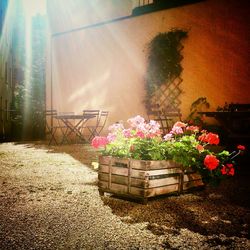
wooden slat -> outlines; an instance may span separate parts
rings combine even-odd
[[[113,157],[109,156],[99,156],[99,164],[108,165],[110,164]]]
[[[145,196],[148,197],[153,197],[159,195],[167,194],[175,192],[178,192],[178,184],[174,184],[172,185],[166,186],[154,188],[148,189],[146,189],[146,193]]]
[[[170,177],[161,179],[149,180],[148,183],[144,180],[143,179],[131,178],[131,184],[130,186],[147,189],[145,188],[151,188],[165,186],[179,183],[179,177],[177,176],[175,177]],[[112,175],[111,178],[111,183],[114,183],[128,186],[129,180],[127,177],[118,175]],[[108,182],[109,180],[109,175],[105,173],[99,173],[98,178],[99,180]]]
[[[191,173],[193,174],[184,174],[184,179],[183,177],[184,182],[186,182],[194,180],[200,180],[203,178],[199,175],[201,174],[195,173]]]
[[[174,174],[178,174],[182,171],[178,168],[170,168],[172,169],[168,169],[154,170],[142,171],[134,169],[131,170],[131,177],[138,178],[143,178],[144,180],[145,176],[154,176],[161,175]]]
[[[146,171],[134,169],[131,169],[131,177],[144,179],[146,175],[151,176],[153,176],[171,174],[178,174],[182,171],[178,168],[171,168],[171,169],[153,170]],[[113,167],[112,165],[111,170],[112,174],[123,175],[128,176],[128,168]],[[109,171],[109,166],[105,165],[100,165],[99,168],[99,172],[108,173]]]
[[[160,179],[153,180],[149,180],[149,184],[148,188],[162,187],[165,186],[176,184],[178,185],[179,183],[179,179],[176,175],[176,177],[171,177]]]
[[[128,186],[114,183],[113,182],[110,188],[108,188],[108,182],[103,181],[99,181],[98,183],[99,189],[105,192],[107,192],[117,194],[125,194],[134,195],[141,198],[145,197],[145,189],[135,187],[131,187],[130,192],[129,194],[127,188],[127,187]]]
[[[111,169],[111,173],[114,174],[126,176],[128,176],[128,168],[112,167],[110,168],[109,166],[105,165],[100,165],[99,168],[99,172],[108,173],[109,173],[109,169]]]
[[[100,164],[98,174],[98,184],[100,192],[106,192],[137,198],[147,199],[149,197],[176,192],[180,193],[184,190],[204,185],[199,174],[195,173],[191,168],[183,171],[179,164],[172,161],[144,161],[127,159],[123,159],[106,156],[100,156],[99,159]]]
[[[180,167],[180,164],[177,163],[173,161],[154,161],[147,161],[131,159],[130,163],[132,168],[134,169],[149,170],[163,169],[170,168],[175,168]]]

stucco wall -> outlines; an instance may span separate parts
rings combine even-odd
[[[90,28],[52,38],[53,40],[53,106],[60,111],[74,111],[78,113],[87,108],[96,108],[110,110],[109,123],[122,120],[126,121],[130,117],[137,114],[146,115],[143,103],[144,94],[144,81],[147,65],[147,44],[160,32],[166,32],[175,27],[188,30],[188,38],[183,42],[184,48],[182,52],[184,58],[182,62],[183,69],[182,76],[183,80],[181,87],[183,92],[181,96],[181,109],[184,119],[188,114],[190,106],[193,101],[202,96],[207,98],[211,105],[210,110],[215,110],[218,105],[223,106],[225,102],[250,103],[250,88],[247,77],[249,66],[249,38],[248,27],[249,19],[247,1],[207,0],[206,1],[181,7],[156,12],[97,27]],[[50,93],[48,93],[47,105],[50,105]],[[48,92],[50,83],[48,79]]]

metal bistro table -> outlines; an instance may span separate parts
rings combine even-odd
[[[75,134],[81,141],[86,141],[83,135],[82,127],[88,120],[95,117],[95,115],[86,114],[80,115],[68,114],[70,115],[58,115],[54,117],[59,121],[60,121],[65,125],[66,131],[61,133],[64,135],[60,144],[63,144],[65,140],[68,141],[69,137],[71,134]]]
[[[224,111],[204,112],[200,112],[198,113],[208,117],[212,117],[218,120],[228,133],[228,135],[233,137],[235,136],[239,136],[243,135],[246,136],[244,137],[249,136],[250,118],[250,110],[245,110],[247,111]]]

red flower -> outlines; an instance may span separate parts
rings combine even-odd
[[[215,157],[217,156],[211,155],[206,155],[205,159],[204,160],[204,164],[209,170],[213,170],[217,168],[219,164],[219,160]]]
[[[221,173],[224,175],[229,175],[233,176],[235,173],[235,169],[233,168],[233,164],[229,163],[227,165],[226,163],[226,167],[224,164],[221,170]]]
[[[232,168],[233,166],[233,164],[231,163],[227,163],[226,166],[228,168]]]
[[[230,168],[229,172],[228,170],[228,175],[229,175],[233,176],[235,172],[234,168]]]
[[[204,149],[205,148],[201,145],[199,143],[196,147],[197,150],[199,151],[203,151]]]
[[[238,144],[237,149],[243,151],[245,150],[245,146],[241,145],[239,145]]]
[[[106,146],[108,143],[108,139],[105,137],[97,136],[95,137],[94,137],[91,143],[91,144],[94,148],[98,148],[102,146]]]
[[[200,141],[208,143],[212,145],[212,144],[217,145],[219,144],[219,136],[216,134],[210,132],[207,134],[203,134],[198,138]]]
[[[221,170],[222,175],[227,175],[227,170],[226,166],[223,165],[222,169]]]

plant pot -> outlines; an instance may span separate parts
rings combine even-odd
[[[173,161],[168,160],[158,161],[150,161],[118,158],[109,156],[99,156],[98,185],[100,195],[104,195],[105,192],[115,194],[119,196],[125,196],[142,200],[144,204],[147,203],[148,198],[161,195],[172,193],[180,194],[192,188],[200,187],[204,185],[201,176],[190,169],[184,171],[181,165]]]

